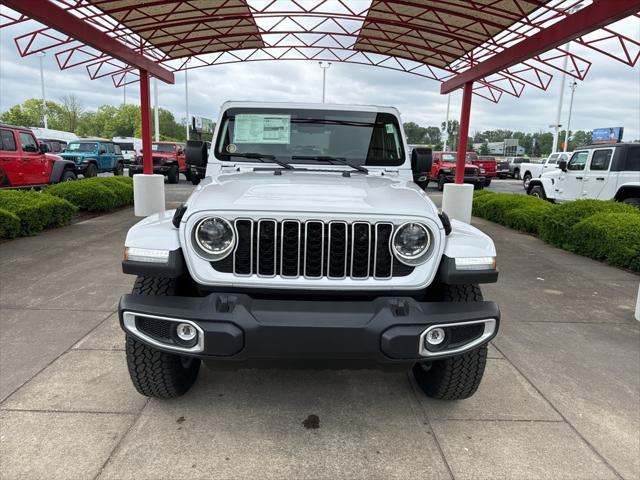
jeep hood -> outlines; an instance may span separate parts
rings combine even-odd
[[[194,192],[188,203],[190,212],[209,210],[247,211],[247,215],[254,211],[327,213],[331,212],[348,214],[381,215],[395,216],[400,215],[414,216],[419,215],[431,217],[437,215],[437,210],[425,193],[412,182],[399,177],[366,175],[355,172],[349,177],[344,177],[341,170],[329,172],[280,171],[282,175],[274,175],[273,171],[224,174],[209,182],[205,180]]]

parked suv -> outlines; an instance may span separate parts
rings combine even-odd
[[[527,189],[528,194],[536,196],[556,202],[560,202],[583,199],[615,200],[631,204],[640,208],[640,143],[622,143],[607,145],[593,145],[576,149],[569,160],[559,160],[558,168],[542,174],[540,178],[531,180]]]
[[[436,181],[438,186],[438,190],[442,191],[446,183],[451,183],[455,181],[455,173],[457,157],[457,152],[433,152],[433,161],[429,176],[429,181]],[[470,157],[467,157],[465,164],[464,183],[468,183],[473,184],[475,189],[480,189],[484,188],[486,182],[485,171],[484,169],[470,163]]]
[[[187,180],[191,180],[191,170],[186,163],[184,145],[180,143],[170,142],[153,142],[152,147],[153,173],[162,174],[166,176],[168,183],[174,184],[179,182],[179,178],[180,172],[184,174]],[[129,176],[133,176],[134,174],[143,172],[142,156],[137,161],[129,166]]]
[[[30,187],[50,184],[75,179],[76,177],[74,164],[48,152],[47,144],[39,144],[30,129],[3,124],[0,124],[0,187],[4,188],[21,187]]]
[[[98,173],[111,172],[115,175],[123,175],[124,169],[124,159],[112,141],[103,139],[81,139],[69,142],[62,157],[75,163],[76,173],[81,174],[85,177],[95,177]]]
[[[487,356],[487,344],[497,333],[500,314],[496,303],[484,301],[478,284],[497,281],[493,240],[471,225],[448,219],[413,181],[412,163],[417,172],[429,171],[429,155],[415,148],[410,160],[399,114],[396,108],[315,104],[228,102],[222,105],[210,153],[201,141],[188,142],[187,153],[189,164],[206,167],[206,176],[184,205],[175,210],[152,215],[132,227],[126,236],[123,272],[137,276],[132,293],[121,297],[118,316],[126,336],[126,355],[132,383],[142,395],[171,399],[186,392],[195,381],[202,361],[211,367],[237,368],[282,365],[412,369],[418,385],[427,395],[444,400],[471,397],[481,381]]]

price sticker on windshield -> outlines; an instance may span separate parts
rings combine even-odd
[[[261,114],[239,114],[235,116],[233,139],[233,144],[290,144],[291,123],[291,119],[290,115]]]

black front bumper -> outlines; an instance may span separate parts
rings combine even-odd
[[[465,175],[464,178],[464,183],[468,184],[472,184],[475,186],[484,186],[485,182],[485,176]],[[444,176],[445,180],[445,183],[451,183],[455,182],[455,174],[448,174]]]
[[[120,299],[119,314],[122,328],[139,340],[164,351],[208,359],[240,362],[261,359],[326,360],[350,360],[372,364],[406,364],[421,360],[451,356],[486,343],[497,334],[500,315],[497,305],[492,302],[447,303],[435,302],[420,302],[408,297],[381,297],[371,301],[312,301],[255,299],[243,294],[236,295],[213,293],[205,297],[166,297],[135,295],[125,295]],[[181,320],[191,322],[199,331],[199,344],[188,350],[169,338],[171,329]],[[437,324],[446,325],[445,331],[451,332],[450,339],[436,350],[425,353],[421,336],[427,328]],[[461,331],[455,324],[488,319],[492,329],[490,333],[486,327],[481,337],[463,339]]]
[[[156,174],[163,174],[163,175],[167,174],[173,165],[163,165],[153,164],[153,173]],[[136,163],[131,163],[128,168],[131,172],[136,173],[143,173],[143,165]]]

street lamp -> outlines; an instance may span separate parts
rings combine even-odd
[[[48,128],[48,121],[46,101],[44,77],[43,59],[47,53],[43,51],[38,54],[39,60],[40,71],[41,87],[41,91],[43,107],[43,117],[44,129]]]
[[[318,62],[320,67],[323,71],[323,75],[322,96],[322,103],[325,103],[326,83],[326,73],[327,69],[331,67],[332,62],[325,62],[322,61]]]
[[[561,126],[560,122],[562,110],[566,77],[566,73],[568,65],[568,59],[570,51],[570,41],[566,46],[566,54],[563,61],[563,71],[561,79],[560,92],[557,109],[555,124],[551,126],[554,130],[554,134],[552,148],[552,153],[557,151],[557,146],[559,134],[559,129]],[[582,3],[579,3],[565,10],[569,15],[577,11],[583,7]]]
[[[565,139],[563,147],[563,152],[567,151],[569,136],[570,127],[573,103],[575,90],[577,87],[577,82],[574,80],[570,86],[571,91],[569,111],[568,114],[567,126],[565,134]]]

